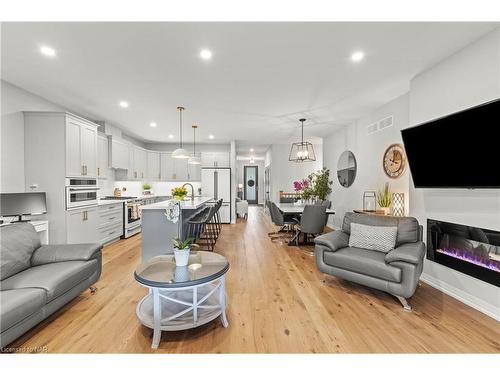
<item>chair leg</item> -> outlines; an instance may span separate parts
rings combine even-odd
[[[95,294],[96,293],[98,289],[96,287],[92,286],[90,287],[89,287],[91,294]]]
[[[403,306],[404,310],[407,311],[412,311],[412,307],[411,306],[406,299],[406,298],[395,295],[395,296]]]

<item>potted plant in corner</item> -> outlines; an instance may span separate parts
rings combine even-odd
[[[384,215],[388,215],[390,213],[390,209],[392,202],[392,193],[390,189],[389,183],[385,183],[385,184],[383,189],[378,191],[376,197],[377,198],[377,202],[380,208],[384,213]]]
[[[175,262],[177,267],[182,267],[187,266],[189,260],[189,256],[191,248],[199,247],[199,245],[193,243],[194,238],[189,238],[183,241],[178,238],[172,239],[174,246],[174,252]]]

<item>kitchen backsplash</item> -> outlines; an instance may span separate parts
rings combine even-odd
[[[103,195],[112,195],[114,188],[124,189],[124,187],[128,190],[122,191],[122,195],[127,196],[142,196],[143,188],[142,189],[143,181],[114,181],[114,184],[110,191]],[[159,196],[167,196],[171,195],[171,188],[182,186],[185,182],[179,181],[177,182],[150,182],[152,187],[151,191],[154,195]],[[201,182],[188,182],[192,184],[195,190],[195,195],[198,195],[198,190],[201,186]],[[190,194],[189,186],[188,188],[188,194]]]

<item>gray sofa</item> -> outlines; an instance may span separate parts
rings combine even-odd
[[[425,252],[425,246],[422,240],[422,228],[416,219],[407,217],[400,218],[351,213],[347,213],[344,218],[342,230],[334,231],[320,236],[315,239],[315,250],[317,265],[322,272],[383,291],[387,292],[397,297],[406,310],[412,310],[406,299],[414,294],[422,271]],[[373,226],[394,226],[398,228],[395,248],[387,253],[359,248],[349,247],[350,223],[356,223]]]
[[[92,285],[100,278],[102,264],[100,244],[56,245],[41,245],[39,237],[30,223],[17,223],[0,227],[0,347],[4,347],[63,306]]]

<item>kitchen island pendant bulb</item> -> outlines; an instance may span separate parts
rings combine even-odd
[[[183,148],[182,135],[182,123],[183,117],[182,119],[182,114],[185,109],[184,107],[178,105],[177,109],[179,112],[179,124],[180,135],[179,148],[176,149],[172,154],[172,158],[183,159],[189,158],[189,153]]]

